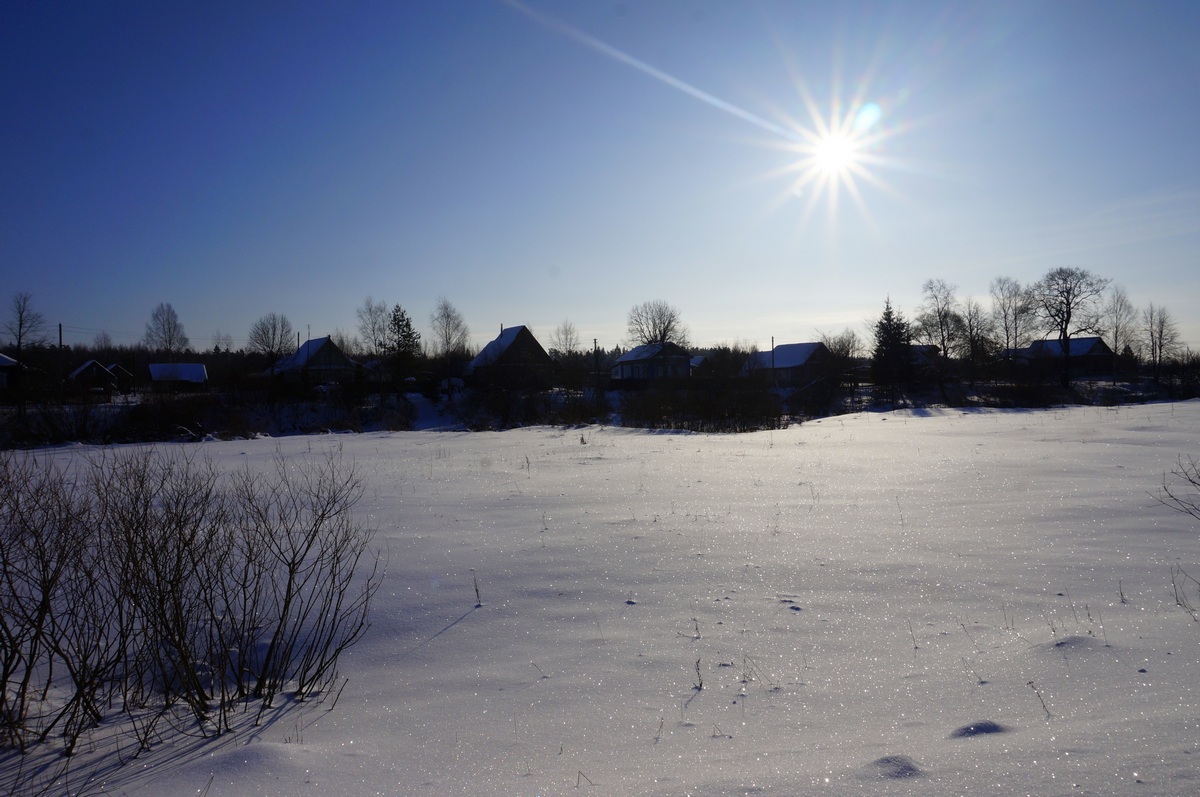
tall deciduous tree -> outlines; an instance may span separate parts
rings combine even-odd
[[[1112,376],[1115,384],[1121,361],[1127,350],[1133,351],[1138,342],[1137,327],[1137,311],[1124,288],[1118,285],[1113,285],[1103,309],[1103,322],[1113,355],[1113,371]]]
[[[218,329],[212,334],[213,348],[213,353],[219,353],[223,351],[227,353],[232,352],[233,348],[233,339],[231,334],[225,333]]]
[[[1036,320],[1034,309],[1029,290],[1011,277],[998,277],[991,283],[990,290],[993,301],[992,313],[995,327],[1006,358],[1011,360],[1011,352],[1029,344]]]
[[[430,318],[435,354],[445,357],[463,356],[469,352],[469,341],[470,333],[464,317],[445,297],[440,297]]]
[[[190,343],[176,312],[170,303],[160,303],[152,313],[151,320],[147,323],[143,340],[148,349],[165,354],[169,357],[183,353],[188,347]]]
[[[25,346],[42,344],[45,340],[44,331],[46,322],[44,316],[33,308],[31,292],[19,292],[14,294],[10,303],[10,316],[3,326],[12,338],[15,346],[18,360],[20,359],[22,350]]]
[[[575,326],[569,319],[565,319],[562,323],[558,325],[550,337],[550,355],[557,360],[571,357],[581,351],[581,341]]]
[[[682,320],[680,312],[673,306],[663,300],[651,300],[635,306],[630,310],[627,322],[628,338],[635,345],[672,342],[684,348],[690,346],[688,329]]]
[[[369,295],[360,308],[356,312],[361,340],[371,355],[378,356],[385,352],[390,313],[386,303],[382,301],[376,302]]]
[[[969,382],[974,386],[980,371],[992,360],[997,347],[995,339],[995,324],[991,315],[986,311],[981,303],[972,297],[967,297],[962,303],[961,312],[963,343],[963,358],[967,364]]]
[[[1176,354],[1180,346],[1178,329],[1175,320],[1167,308],[1150,303],[1142,312],[1142,324],[1147,346],[1147,355],[1153,369],[1153,377],[1156,382],[1160,380],[1162,366],[1168,359]]]
[[[364,355],[364,348],[361,340],[357,337],[339,328],[335,328],[330,335],[331,341],[344,353],[350,357],[360,357]]]
[[[266,356],[270,364],[274,365],[279,358],[292,353],[296,349],[295,332],[289,319],[282,313],[271,312],[264,315],[252,325],[248,339],[248,346],[250,350]]]
[[[863,341],[855,330],[846,327],[840,334],[820,333],[820,340],[830,352],[831,357],[830,370],[839,383],[855,387],[856,380],[852,378],[856,361],[862,355],[863,347]]]
[[[1062,383],[1065,388],[1070,385],[1070,340],[1080,334],[1099,334],[1102,330],[1101,302],[1110,281],[1082,268],[1072,267],[1060,267],[1051,270],[1031,287],[1030,293],[1035,313],[1048,333],[1054,334],[1060,342],[1063,356]]]
[[[936,346],[944,359],[958,356],[963,335],[963,327],[959,300],[955,297],[956,286],[940,279],[932,279],[925,282],[922,288],[924,301],[916,320],[914,332],[923,342]]]

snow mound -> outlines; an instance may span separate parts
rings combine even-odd
[[[301,743],[272,743],[256,741],[221,750],[211,755],[178,766],[174,775],[179,781],[206,785],[203,790],[220,794],[241,793],[266,793],[281,783],[293,784],[306,782],[306,751]]]

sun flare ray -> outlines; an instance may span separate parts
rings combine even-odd
[[[781,147],[796,159],[781,171],[799,173],[791,181],[790,195],[805,198],[804,222],[805,226],[822,198],[826,199],[831,223],[837,222],[840,196],[843,192],[851,198],[865,218],[871,219],[861,187],[864,183],[891,192],[877,171],[893,164],[878,153],[882,143],[897,130],[884,128],[884,107],[868,99],[870,80],[859,80],[857,89],[844,106],[842,80],[835,74],[832,84],[827,115],[799,78],[795,80],[807,119],[806,125],[782,113],[782,122],[772,121],[695,86],[546,13],[534,9],[521,0],[500,1],[539,24],[590,49],[656,80],[680,92],[777,136]]]

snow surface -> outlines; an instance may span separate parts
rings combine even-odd
[[[302,437],[200,444],[223,465],[266,467],[276,446],[295,457],[337,446],[361,467],[367,490],[358,510],[390,557],[368,635],[342,659],[348,683],[335,702],[294,705],[261,727],[211,740],[166,740],[154,751],[77,788],[86,793],[169,795],[1194,795],[1200,792],[1200,625],[1174,601],[1173,567],[1200,577],[1200,523],[1160,506],[1152,496],[1180,455],[1200,455],[1200,402],[1125,407],[1016,411],[917,411],[829,418],[780,431],[724,436],[601,428],[538,428],[496,433],[424,432]],[[81,776],[110,745],[98,741],[76,768]]]

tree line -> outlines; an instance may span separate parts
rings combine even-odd
[[[928,279],[922,287],[922,303],[909,320],[887,300],[881,318],[871,323],[872,359],[879,359],[882,373],[888,370],[889,335],[904,337],[909,343],[936,346],[944,359],[963,363],[971,376],[996,359],[1005,359],[1043,335],[1062,342],[1069,358],[1069,340],[1084,335],[1099,335],[1119,354],[1129,353],[1148,364],[1157,378],[1164,364],[1185,352],[1174,316],[1166,307],[1152,303],[1141,309],[1134,306],[1124,288],[1083,268],[1065,267],[1052,269],[1034,283],[1024,285],[1010,277],[997,277],[990,285],[991,308],[972,296],[958,297],[956,286],[942,279]],[[462,313],[442,296],[429,316],[431,339],[424,342],[406,308],[369,297],[356,309],[357,335],[336,328],[330,336],[350,356],[383,359],[410,366],[425,358],[470,358],[470,330]],[[245,348],[235,349],[230,335],[216,332],[211,353],[238,352],[259,356],[271,364],[293,353],[301,341],[288,316],[280,312],[268,312],[254,322],[247,333]],[[630,346],[668,341],[691,349],[690,331],[678,309],[661,299],[634,305],[627,317],[627,342]],[[174,307],[165,301],[154,308],[137,347],[171,360],[187,354],[197,354]],[[35,308],[30,292],[14,293],[3,326],[17,361],[29,350],[48,346],[46,317]],[[582,354],[581,340],[573,323],[568,318],[549,335],[548,348],[556,358]],[[857,355],[863,353],[856,333],[849,329],[838,335],[821,335],[823,342]],[[119,350],[105,331],[97,334],[89,350],[104,353]]]
[[[1063,389],[1071,388],[1076,347],[1071,342],[1085,336],[1101,336],[1113,353],[1109,371],[1114,381],[1144,375],[1171,395],[1183,395],[1196,380],[1197,356],[1183,344],[1174,315],[1159,303],[1136,308],[1123,287],[1083,268],[1051,268],[1042,278],[1025,285],[1010,277],[998,277],[990,283],[990,301],[960,295],[957,286],[940,278],[924,282],[919,305],[908,315],[886,296],[880,316],[867,320],[861,331],[849,327],[838,333],[815,332],[832,359],[819,386],[800,401],[805,413],[835,412],[848,405],[831,405],[837,390],[850,391],[853,405],[897,398],[909,388],[936,391],[941,402],[951,404],[988,392],[999,393],[1001,384],[1047,383],[1051,370]],[[7,351],[33,367],[43,380],[39,398],[68,400],[63,378],[87,356],[140,375],[151,361],[189,361],[205,363],[214,388],[262,391],[263,385],[246,381],[255,374],[270,374],[277,363],[293,354],[302,341],[287,315],[269,311],[252,324],[243,347],[235,348],[229,335],[216,334],[211,349],[196,352],[175,309],[167,302],[155,307],[137,346],[115,346],[104,332],[91,345],[68,349],[47,345],[45,320],[28,293],[16,293],[2,328],[12,339]],[[345,353],[364,365],[364,379],[372,382],[346,398],[349,403],[365,391],[435,390],[447,377],[460,376],[474,353],[465,316],[443,296],[429,316],[429,337],[423,337],[405,307],[367,297],[356,311],[357,328],[351,333],[335,330],[330,337]],[[613,346],[586,345],[572,321],[567,318],[542,340],[557,369],[544,386],[575,391],[599,388],[616,360],[634,346],[671,343],[704,360],[704,382],[691,384],[692,393],[747,372],[746,364],[756,353],[755,345],[738,342],[698,348],[680,310],[663,299],[633,305],[626,316],[626,339]],[[1029,347],[1044,341],[1057,342],[1058,361],[1028,367]],[[1027,401],[1020,391],[1011,391],[1013,404]],[[1047,401],[1044,389],[1034,403]],[[527,417],[544,417],[540,409]]]
[[[873,326],[872,364],[876,381],[891,385],[905,376],[904,369],[912,367],[912,358],[905,349],[913,344],[936,347],[939,382],[951,364],[960,365],[971,384],[999,363],[1010,369],[1023,350],[1040,338],[1058,342],[1062,365],[1059,374],[1063,387],[1070,386],[1072,350],[1071,341],[1088,335],[1102,338],[1113,352],[1112,372],[1115,377],[1125,362],[1146,362],[1156,382],[1160,379],[1164,366],[1175,358],[1192,356],[1181,340],[1176,320],[1167,308],[1151,303],[1140,310],[1134,306],[1124,288],[1083,268],[1063,267],[1051,269],[1039,280],[1026,286],[1007,276],[994,279],[990,289],[992,304],[990,310],[972,297],[958,298],[956,286],[939,279],[929,279],[922,287],[923,301],[910,321],[887,300],[882,314]]]

